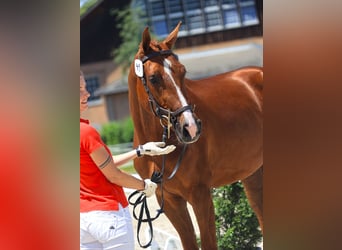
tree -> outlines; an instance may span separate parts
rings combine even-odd
[[[258,221],[253,211],[250,207],[244,192],[242,182],[238,182],[227,186],[219,188],[213,190],[213,200],[215,208],[216,224],[216,232],[219,249],[232,250],[245,249],[256,249],[257,244],[261,241],[262,236],[259,228]]]
[[[80,16],[81,16],[85,13],[86,13],[87,10],[96,4],[98,0],[84,0],[86,1],[82,1],[82,4],[80,8]]]
[[[121,46],[113,51],[114,57],[114,61],[118,64],[123,68],[123,75],[125,75],[131,64],[138,49],[142,37],[142,33],[147,24],[147,18],[143,14],[140,8],[130,5],[125,8],[121,10],[113,10],[112,14],[116,15],[117,25],[116,27],[120,30],[119,35],[122,40]]]

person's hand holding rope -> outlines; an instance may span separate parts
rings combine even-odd
[[[165,142],[147,142],[146,144],[140,145],[136,148],[136,150],[138,157],[145,155],[153,156],[169,154],[170,152],[174,151],[176,147],[173,145],[169,145],[165,147]],[[140,191],[144,193],[146,197],[150,197],[154,194],[157,187],[157,184],[149,179],[145,179],[144,181],[145,185],[144,190]]]
[[[157,187],[157,183],[160,183],[162,189],[162,178],[163,174],[158,172],[153,172],[153,173],[150,179],[144,179],[145,186],[143,190],[137,190],[130,194],[128,198],[129,204],[133,206],[133,217],[138,221],[137,228],[137,239],[139,244],[143,249],[151,245],[153,237],[153,232],[152,221],[158,218],[161,213],[163,213],[163,200],[161,208],[157,212],[155,217],[151,218],[150,212],[147,205],[147,198],[154,195]],[[172,145],[165,146],[165,142],[147,142],[146,144],[140,145],[136,148],[136,153],[138,157],[142,157],[144,155],[152,156],[165,155],[170,153],[175,150],[176,146]],[[139,236],[142,223],[148,223],[149,228],[151,233],[150,239],[148,243],[144,245],[141,244]],[[138,216],[136,212],[137,208],[140,211]],[[165,159],[163,157],[163,162]]]
[[[153,195],[154,195],[157,187],[157,184],[149,179],[145,179],[144,181],[145,185],[145,187],[143,191],[142,192],[146,195],[144,196],[149,197]]]
[[[157,187],[157,183],[161,182],[162,175],[158,172],[154,172],[151,177],[151,179],[144,179],[145,186],[144,190],[137,190],[130,194],[128,198],[129,204],[133,206],[133,216],[137,221],[137,240],[139,244],[142,248],[146,248],[151,245],[153,237],[153,230],[152,221],[158,218],[160,214],[164,212],[163,209],[163,205],[157,212],[156,216],[152,218],[148,207],[147,202],[147,198],[154,195]],[[145,245],[141,244],[140,239],[140,231],[142,223],[147,223],[150,230],[151,234],[149,241]],[[137,210],[139,211],[137,214]]]

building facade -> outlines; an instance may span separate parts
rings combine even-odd
[[[178,47],[185,47],[204,44],[210,42],[217,42],[225,40],[230,40],[247,36],[262,34],[262,1],[248,0],[157,0],[134,0],[132,5],[137,8],[140,8],[147,18],[148,24],[151,28],[152,32],[161,38],[166,37],[181,20],[183,24],[178,35]]]

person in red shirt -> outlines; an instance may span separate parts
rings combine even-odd
[[[142,180],[120,170],[119,166],[139,156],[148,155],[152,156],[157,155],[167,154],[171,152],[175,149],[174,145],[165,146],[163,142],[148,142],[136,149],[120,155],[112,156],[110,150],[101,139],[100,135],[95,128],[90,125],[88,120],[80,118],[80,250],[100,249],[107,250],[111,249],[130,250],[134,250],[134,238],[132,222],[128,207],[128,202],[122,187],[140,190],[148,197],[152,196],[155,192],[157,184],[148,179]],[[87,101],[90,95],[86,88],[86,84],[82,72],[80,72],[80,113],[88,109]]]

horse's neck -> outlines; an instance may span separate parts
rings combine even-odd
[[[135,133],[139,136],[139,143],[149,141],[160,141],[162,138],[162,131],[160,123],[158,118],[154,114],[149,105],[146,98],[146,102],[142,103],[139,102],[138,96],[131,93],[130,100],[131,110],[131,114],[134,124]]]

